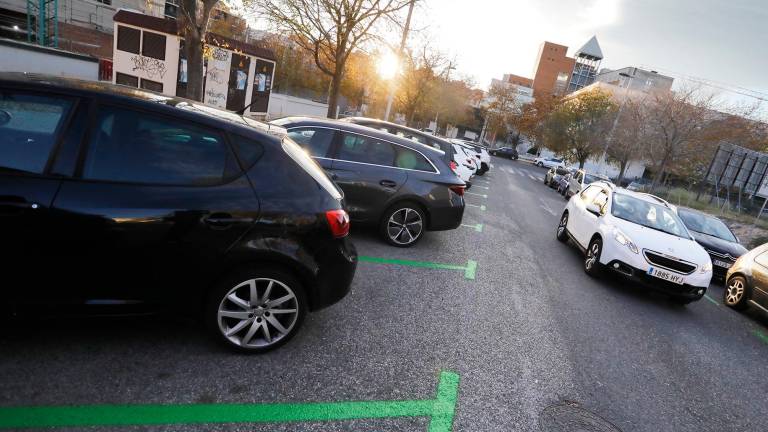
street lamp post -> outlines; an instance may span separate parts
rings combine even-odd
[[[409,8],[404,28],[400,46],[397,55],[398,61],[402,63],[404,49],[408,34],[413,10],[416,0],[410,0]],[[390,114],[394,96],[395,84],[394,76],[390,82],[386,109],[384,117],[384,121],[388,121]]]
[[[455,69],[455,68],[452,63],[453,62],[449,62],[448,66],[445,72],[445,80],[447,84],[449,82],[450,72],[451,70]],[[439,114],[439,107],[436,113],[435,120],[435,127],[432,133],[433,135],[437,135],[438,126]]]

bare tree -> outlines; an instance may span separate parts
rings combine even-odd
[[[393,19],[397,11],[408,5],[411,0],[255,0],[257,12],[279,30],[288,32],[295,36],[296,43],[312,55],[317,66],[322,72],[330,77],[328,108],[327,116],[335,119],[339,93],[346,63],[352,51],[372,38],[372,30],[375,24],[383,19]]]
[[[447,61],[442,53],[433,50],[426,44],[416,52],[410,52],[404,58],[405,62],[402,80],[397,89],[396,98],[399,108],[404,114],[409,125],[413,125],[416,114],[423,111],[430,101],[436,89],[436,84],[439,78],[435,71]]]
[[[619,174],[616,182],[621,183],[628,167],[631,162],[640,159],[644,150],[646,150],[644,145],[647,135],[643,107],[645,102],[631,99],[628,99],[623,102],[623,107],[617,110],[615,121],[606,151],[608,159],[616,163],[619,167]]]
[[[496,137],[498,133],[503,133],[505,138],[514,117],[520,113],[516,88],[512,84],[503,83],[494,83],[489,90],[488,95],[489,102],[485,111],[485,115],[487,120],[487,131],[491,132],[492,136]]]
[[[205,39],[208,29],[211,13],[220,0],[182,0],[180,5],[181,17],[181,22],[183,26],[184,46],[187,63],[187,90],[186,97],[201,102],[203,94],[203,65],[205,45]]]

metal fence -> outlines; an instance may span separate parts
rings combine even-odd
[[[758,195],[764,196],[760,190],[765,181],[766,173],[768,169],[768,154],[727,143],[721,143],[716,152],[705,177],[706,182],[716,190],[727,189],[737,190],[742,194],[753,196]]]

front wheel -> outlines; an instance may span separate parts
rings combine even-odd
[[[567,230],[568,214],[567,212],[564,212],[561,218],[557,228],[556,235],[557,240],[561,242],[566,242],[568,238]]]
[[[600,238],[594,238],[587,249],[586,255],[584,261],[584,271],[589,275],[594,277],[599,275],[600,271],[600,256],[602,249],[602,242]]]
[[[414,245],[417,241],[421,239],[425,226],[426,219],[424,213],[419,206],[411,203],[400,203],[392,207],[385,212],[380,228],[381,234],[388,243],[397,247],[409,247]]]
[[[281,270],[266,268],[254,268],[237,271],[224,280],[211,291],[205,306],[205,320],[208,328],[217,340],[232,349],[248,353],[262,353],[275,348],[287,342],[297,333],[303,322],[307,309],[307,302],[303,288],[297,279],[290,274]]]
[[[543,163],[540,162],[536,165],[539,167],[543,167]]]
[[[737,310],[743,310],[747,308],[748,294],[748,289],[746,279],[741,276],[733,276],[728,281],[725,288],[723,298],[723,303],[727,306]]]

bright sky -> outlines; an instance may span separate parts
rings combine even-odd
[[[500,78],[506,72],[533,78],[534,66],[540,43],[546,40],[568,46],[570,55],[595,34],[605,55],[602,66],[614,69],[627,66],[647,67],[675,77],[690,76],[761,92],[768,100],[768,0],[460,0],[422,0],[414,15],[415,28],[422,28],[434,45],[457,59],[458,72],[474,76],[479,87],[488,88],[491,78]]]

